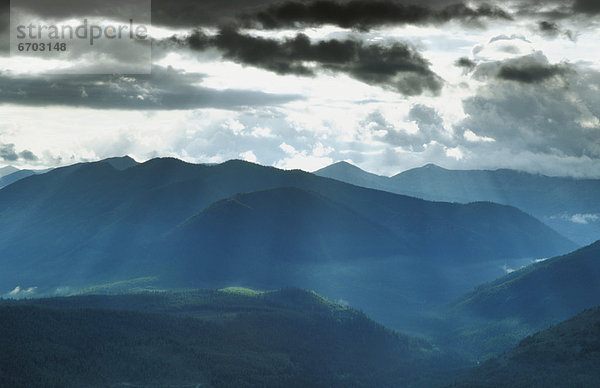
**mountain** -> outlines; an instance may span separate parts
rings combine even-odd
[[[0,289],[7,293],[19,286],[23,289],[36,288],[38,294],[53,293],[66,287],[84,288],[90,285],[146,277],[157,277],[162,287],[219,287],[237,284],[266,288],[294,285],[313,288],[333,298],[341,298],[365,309],[379,320],[395,327],[415,309],[424,310],[423,306],[449,301],[477,284],[499,276],[503,271],[501,264],[516,260],[530,261],[535,258],[559,254],[573,249],[575,245],[519,209],[490,203],[457,204],[433,202],[355,186],[300,171],[286,171],[240,161],[230,161],[216,166],[196,165],[169,158],[149,161],[121,169],[106,161],[73,165],[21,180],[0,190]],[[391,309],[383,301],[392,296],[397,299],[397,308]]]
[[[446,201],[464,203],[480,201],[489,201],[514,206],[534,216],[577,243],[586,245],[600,238],[600,203],[596,200],[600,195],[600,179],[580,179],[560,177],[551,177],[504,169],[496,170],[448,170],[432,164],[406,171],[391,177],[384,177],[371,174],[347,163],[343,162],[318,170],[315,174],[366,187],[437,201]]]
[[[122,157],[115,157],[109,158],[102,160],[103,163],[107,163],[109,164],[116,169],[120,171],[122,171],[134,166],[138,165],[139,163],[132,158],[128,156],[124,156]]]
[[[356,166],[344,161],[341,161],[325,167],[314,172],[314,174],[320,176],[338,180],[344,182],[359,186],[387,191],[394,192],[395,187],[392,181],[387,177],[374,174],[365,171]]]
[[[33,170],[19,170],[17,171],[9,174],[2,177],[0,177],[0,189],[13,183],[20,180],[30,176],[35,175],[40,172],[38,172]]]
[[[442,378],[447,371],[441,354],[425,341],[398,334],[374,322],[362,313],[331,302],[312,292],[293,288],[265,292],[237,289],[142,293],[107,296],[95,295],[60,298],[0,302],[0,326],[3,332],[0,342],[0,386],[207,386],[219,387],[232,386],[296,387],[308,386],[393,386],[414,384],[425,376]]]
[[[459,379],[449,386],[456,387],[572,387],[591,387],[600,385],[600,371],[598,367],[600,363],[600,307],[595,307],[587,310],[568,320],[546,330],[533,335],[522,340],[518,346],[498,357],[488,361]]]
[[[44,174],[52,169],[34,170],[23,169],[23,171],[10,166],[4,168],[0,169],[0,189],[22,179],[26,178],[33,175]],[[118,170],[124,170],[139,163],[127,155],[123,157],[116,157],[105,159],[101,162],[110,164],[113,167]]]
[[[1,168],[0,169],[0,178],[4,177],[5,176],[16,172],[20,170],[12,166],[6,166]]]
[[[449,347],[462,346],[469,351],[482,356],[497,354],[515,344],[524,337],[566,319],[583,310],[600,304],[600,241],[566,255],[546,260],[513,272],[492,282],[481,285],[465,295],[452,304],[447,322],[451,322],[450,329],[441,332]]]
[[[370,220],[347,207],[339,204],[319,194],[292,187],[284,187],[234,196],[214,203],[170,232],[155,250],[160,258],[169,255],[183,268],[177,268],[175,263],[170,264],[180,272],[184,267],[186,275],[193,276],[190,280],[202,278],[215,280],[221,277],[233,280],[255,280],[262,274],[271,277],[277,275],[288,278],[291,263],[303,265],[314,263],[347,262],[364,258],[388,257],[397,254],[402,248],[398,243],[398,237],[387,228]],[[181,273],[176,274],[181,281]]]

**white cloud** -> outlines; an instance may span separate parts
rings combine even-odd
[[[253,152],[254,151],[246,151],[248,152],[244,152],[239,155],[241,159],[249,162],[256,163],[257,163],[258,160],[256,156]]]
[[[551,216],[550,219],[558,219],[570,222],[577,224],[586,225],[593,222],[600,220],[600,214],[590,213],[583,213],[569,214],[563,213],[557,215]]]
[[[325,150],[322,144],[318,143],[309,151],[305,150],[301,151],[297,151],[294,147],[283,142],[280,147],[288,156],[274,164],[276,167],[284,169],[301,169],[307,171],[314,171],[324,167],[333,163],[335,161],[331,158],[324,155],[332,151]]]
[[[600,219],[600,215],[598,214],[573,214],[569,219],[571,222],[579,224],[589,224],[590,222],[594,222],[599,220]]]
[[[495,142],[495,139],[489,137],[481,136],[476,135],[475,133],[470,130],[466,130],[463,135],[466,140],[470,142]]]
[[[459,147],[455,147],[453,148],[447,148],[446,151],[446,155],[449,157],[456,158],[454,159],[459,160],[463,159],[464,156]]]

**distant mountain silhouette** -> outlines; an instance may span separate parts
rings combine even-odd
[[[109,164],[116,169],[121,171],[139,164],[139,163],[132,158],[128,156],[124,156],[122,157],[116,157],[108,158],[101,161]]]
[[[397,190],[393,182],[387,177],[373,174],[363,170],[356,166],[344,161],[341,161],[328,166],[314,172],[314,174],[320,176],[338,180],[359,186],[394,192]]]
[[[36,174],[36,171],[30,170],[18,170],[18,171],[8,174],[4,176],[0,177],[0,189],[13,183],[20,180],[30,176]]]
[[[8,166],[0,168],[0,178],[4,177],[5,176],[16,172],[20,170],[19,169],[15,167],[11,166]]]
[[[573,250],[575,245],[537,220],[515,208],[489,203],[457,204],[433,202],[355,186],[300,171],[286,171],[236,160],[213,166],[191,164],[167,157],[139,164],[127,159],[109,162],[81,163],[23,179],[0,190],[0,286],[6,293],[18,286],[38,288],[38,292],[51,292],[62,287],[79,287],[146,276],[160,277],[164,286],[222,286],[236,283],[264,288],[297,285],[343,293],[383,314],[389,314],[389,306],[379,301],[391,292],[404,296],[406,305],[424,303],[417,295],[428,294],[426,304],[457,296],[479,282],[490,279],[489,270],[501,271],[493,261],[545,257]],[[348,279],[369,271],[369,279],[358,277],[351,287]],[[478,269],[465,275],[468,265]],[[401,283],[397,282],[398,277],[408,277]],[[396,311],[408,315],[400,306]]]
[[[448,170],[432,164],[406,171],[391,177],[384,177],[368,173],[350,164],[342,162],[317,170],[315,174],[366,187],[437,201],[445,201],[465,203],[477,201],[489,201],[514,206],[534,216],[574,241],[583,245],[588,244],[600,238],[600,201],[600,179],[579,179],[559,177],[551,177],[504,169],[496,170]]]
[[[451,387],[560,387],[568,388],[575,387],[593,387],[600,386],[600,332],[600,308],[596,307],[585,311],[570,319],[546,330],[524,339],[513,349],[498,357],[488,361],[455,382]]]

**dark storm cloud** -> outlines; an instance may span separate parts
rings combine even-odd
[[[558,24],[554,22],[544,21],[540,21],[537,26],[540,33],[545,36],[551,38],[556,38],[561,35],[567,37],[569,40],[574,41],[576,40],[576,35],[573,31],[566,29],[562,29]]]
[[[597,0],[575,0],[573,8],[576,12],[592,15],[596,15],[600,13],[600,2]]]
[[[588,24],[589,20],[593,22],[593,19],[583,20],[577,16],[592,17],[600,13],[600,3],[596,0],[513,0],[510,7],[515,10],[515,14],[524,17],[540,17],[546,20],[562,20],[572,18],[582,25]]]
[[[4,161],[11,162],[18,161],[16,160],[22,159],[28,161],[35,161],[39,158],[29,150],[25,150],[18,153],[15,148],[15,144],[6,144],[0,143],[0,159]]]
[[[569,71],[566,67],[559,65],[549,65],[530,63],[532,64],[508,64],[501,66],[497,76],[500,79],[514,81],[527,84],[540,83],[558,76],[564,75]]]
[[[442,23],[452,20],[458,20],[470,23],[482,18],[511,20],[511,16],[499,7],[484,2],[476,6],[466,5],[460,1],[436,0],[422,1],[370,0],[319,0],[315,1],[233,0],[152,0],[152,22],[157,25],[186,28],[192,28],[200,26],[212,26],[241,19],[248,25],[260,24],[265,28],[277,28],[293,26],[297,23],[309,25],[336,24],[342,27],[363,29],[377,26],[395,24],[433,24]],[[116,0],[105,0],[111,2],[110,6],[91,0],[58,0],[42,2],[38,0],[22,0],[26,8],[33,10],[38,14],[53,18],[77,18],[110,12],[114,15],[134,15],[142,0],[137,0],[133,3]]]
[[[548,35],[555,36],[559,34],[560,33],[560,29],[557,23],[545,21],[542,21],[538,23],[539,30],[544,33]]]
[[[551,64],[542,53],[538,52],[533,54],[497,62],[492,62],[479,65],[474,73],[474,77],[480,80],[494,78],[499,80],[510,81],[522,84],[539,84],[550,81],[565,81],[568,75],[573,74],[575,71],[571,65],[565,63],[559,64]]]
[[[100,109],[148,110],[164,110],[206,108],[237,109],[248,106],[256,106],[280,104],[301,98],[293,95],[276,95],[253,91],[233,90],[215,90],[193,85],[202,79],[198,74],[187,74],[171,69],[154,67],[152,75],[131,77],[95,75],[35,76],[12,76],[0,75],[0,103],[7,103],[32,106],[43,106],[54,105],[86,107]]]
[[[346,28],[353,28],[363,30],[367,30],[376,26],[402,24],[437,24],[455,20],[471,22],[480,18],[487,18],[511,20],[511,16],[499,7],[487,4],[482,4],[475,8],[460,3],[454,4],[438,9],[422,5],[408,4],[387,0],[353,0],[346,2],[327,0],[309,2],[289,1],[274,4],[255,14],[245,15],[244,19],[246,26],[256,26],[257,22],[262,28],[271,29],[294,27],[298,25],[315,26],[331,24]]]
[[[246,65],[258,67],[283,75],[290,74],[304,76],[314,76],[318,72],[327,71],[347,74],[356,79],[372,85],[380,86],[407,95],[418,95],[427,91],[436,94],[441,90],[443,80],[429,69],[430,63],[410,46],[403,43],[395,43],[390,45],[366,44],[357,40],[328,40],[313,42],[304,34],[298,34],[293,38],[289,38],[282,41],[243,34],[232,28],[223,28],[216,36],[208,36],[201,31],[197,31],[180,44],[188,44],[191,49],[204,50],[208,48],[217,48],[225,58]]]
[[[468,71],[472,71],[476,66],[476,62],[475,62],[470,59],[466,57],[461,57],[455,62],[455,66],[460,67]]]

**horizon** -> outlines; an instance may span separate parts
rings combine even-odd
[[[553,178],[597,179],[598,178],[584,176],[582,177],[566,175],[548,175],[541,173],[515,169],[500,168],[492,169],[483,169],[469,168],[462,169],[458,168],[454,169],[441,166],[435,163],[428,163],[397,172],[390,175],[380,175],[365,169],[357,165],[345,160],[336,161],[326,166],[311,171],[300,168],[283,168],[271,165],[271,166],[238,158],[230,159],[216,163],[212,162],[192,161],[188,161],[172,156],[158,156],[144,160],[139,160],[130,155],[123,155],[121,156],[110,156],[102,159],[94,160],[83,160],[68,164],[59,165],[54,167],[45,167],[19,168],[10,164],[0,165],[0,169],[9,168],[15,168],[18,170],[29,170],[42,171],[46,170],[50,171],[57,168],[68,167],[76,164],[85,163],[91,163],[100,162],[111,159],[116,159],[129,158],[139,164],[142,164],[155,159],[175,159],[187,163],[197,165],[214,166],[233,161],[240,161],[265,167],[271,167],[283,170],[299,170],[314,174],[322,170],[335,165],[344,164],[357,168],[364,172],[381,177],[389,178],[412,170],[416,170],[432,166],[448,171],[500,171],[505,170]]]

